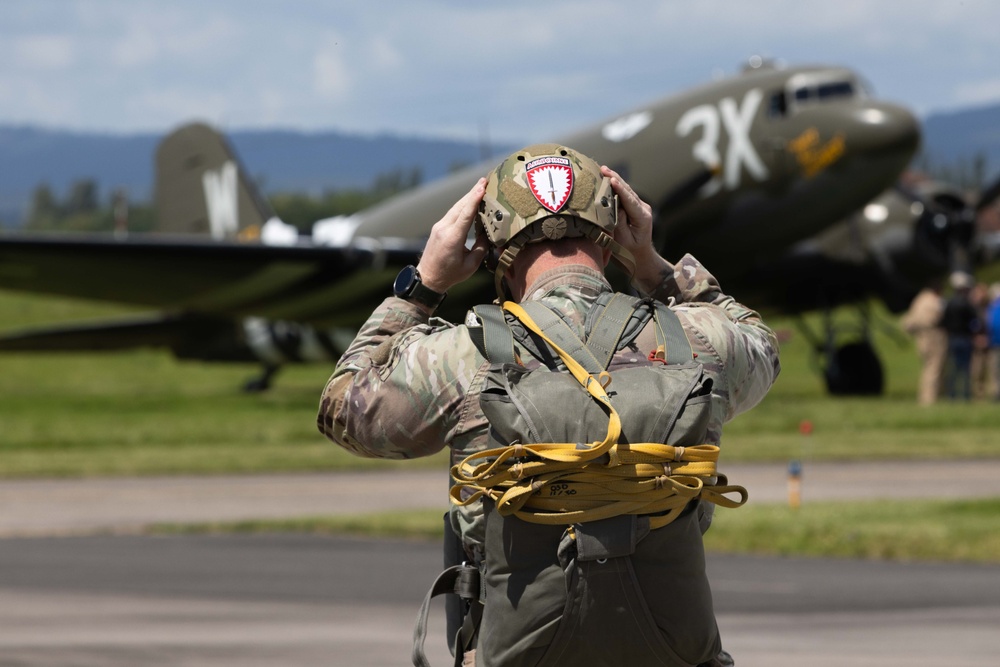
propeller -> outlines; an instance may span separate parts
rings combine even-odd
[[[978,214],[993,203],[1000,195],[1000,178],[985,188],[975,202],[971,202],[955,188],[937,183],[932,183],[920,189],[899,184],[895,186],[898,191],[912,202],[917,219],[916,230],[916,243],[950,273],[959,272],[972,274],[977,262],[985,259],[983,249],[977,234],[976,221]]]
[[[977,236],[975,246],[975,260],[980,263],[988,263],[1000,256],[1000,230],[986,233],[980,232]],[[1000,176],[992,184],[981,192],[979,199],[975,206],[975,212],[977,216],[1000,199]]]

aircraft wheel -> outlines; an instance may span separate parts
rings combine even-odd
[[[828,361],[825,377],[829,393],[835,395],[879,395],[883,392],[884,380],[882,365],[872,345],[867,342],[854,342],[839,347]]]
[[[247,380],[243,386],[244,393],[259,393],[268,390],[272,383],[273,378],[279,368],[275,366],[265,366],[260,376]]]

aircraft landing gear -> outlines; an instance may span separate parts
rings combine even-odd
[[[800,330],[811,345],[819,360],[818,365],[824,379],[827,390],[831,395],[846,396],[864,396],[881,395],[884,390],[885,378],[882,364],[870,338],[870,314],[866,305],[859,307],[860,325],[854,325],[850,342],[837,344],[838,328],[834,326],[832,311],[825,311],[823,326],[826,335],[823,340],[811,330],[801,318],[798,323]]]
[[[275,365],[265,365],[260,375],[250,379],[244,384],[243,389],[244,393],[259,393],[265,391],[270,388],[273,379],[280,367]]]
[[[827,354],[824,376],[829,394],[834,395],[881,395],[884,388],[884,376],[881,363],[874,348],[867,339],[842,345],[833,350],[831,354]]]

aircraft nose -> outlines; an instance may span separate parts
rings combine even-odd
[[[852,113],[848,140],[857,151],[873,157],[880,154],[888,153],[903,156],[908,160],[916,151],[920,140],[920,127],[917,119],[908,109],[895,104],[880,102],[870,102],[858,108]]]

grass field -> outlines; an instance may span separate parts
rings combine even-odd
[[[962,501],[928,500],[807,504],[797,509],[777,504],[749,504],[736,510],[720,509],[705,539],[706,549],[716,552],[785,556],[861,558],[866,559],[1000,563],[1000,534],[995,529],[1000,510],[1000,498]],[[439,510],[416,511],[352,516],[307,517],[289,520],[266,520],[211,524],[156,526],[152,532],[163,534],[238,533],[281,532],[383,536],[430,540],[441,540],[443,528]]]
[[[319,394],[332,368],[321,364],[283,369],[270,393],[246,395],[238,388],[259,370],[252,364],[218,365],[176,361],[166,352],[145,350],[118,354],[0,354],[0,477],[229,473],[321,470],[397,466],[445,467],[444,456],[398,463],[359,459],[346,454],[320,437],[313,423]],[[1000,406],[992,403],[947,403],[920,410],[914,400],[918,363],[912,346],[881,325],[876,340],[887,371],[887,393],[880,398],[830,398],[812,367],[809,345],[788,320],[774,319],[771,326],[792,333],[782,347],[783,374],[763,404],[727,425],[723,461],[764,461],[902,458],[1000,458]],[[994,527],[1000,508],[996,499],[970,502],[845,503],[803,506],[798,512],[782,506],[754,505],[720,512],[706,544],[712,550],[783,554],[1000,562],[1000,544]],[[257,531],[338,532],[439,537],[441,523],[439,512],[336,518],[324,517],[218,526],[164,526],[160,531]],[[0,330],[57,322],[119,315],[128,311],[109,306],[0,292]],[[807,419],[813,426],[812,435],[802,436],[798,427]]]
[[[113,354],[11,354],[0,356],[0,477],[209,473],[346,469],[376,466],[443,466],[443,457],[400,463],[373,461],[351,457],[321,438],[313,425],[318,397],[332,366],[314,365],[284,368],[270,392],[253,396],[240,392],[240,385],[259,370],[252,364],[221,365],[176,361],[165,351],[146,350]],[[825,394],[803,337],[794,332],[782,347],[783,373],[764,403],[727,425],[723,461],[783,461],[796,456],[815,460],[897,458],[1000,457],[1000,406],[992,403],[943,403],[924,410],[916,407],[913,393],[919,366],[912,345],[881,332],[876,339],[887,371],[887,393],[880,398],[831,398]],[[127,311],[109,306],[0,291],[0,329],[119,315]],[[811,436],[800,435],[799,424],[806,419],[814,425]],[[792,321],[777,319],[771,322],[776,329],[792,330]]]

